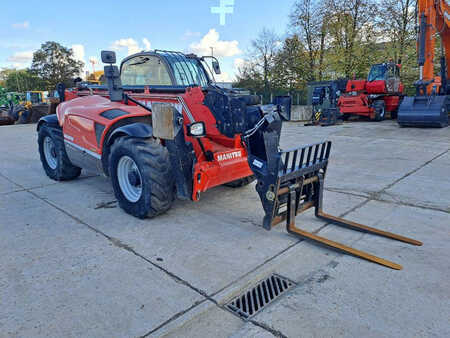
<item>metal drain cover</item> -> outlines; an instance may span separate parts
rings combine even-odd
[[[295,285],[293,282],[284,277],[274,274],[257,283],[257,285],[237,297],[226,305],[229,309],[238,315],[245,318],[250,318],[260,311],[266,306],[284,293]]]

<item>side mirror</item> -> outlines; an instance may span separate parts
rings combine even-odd
[[[101,51],[101,58],[103,63],[113,64],[116,63],[116,53],[113,51]]]
[[[221,74],[220,66],[218,61],[216,60],[212,60],[212,65],[213,69],[216,74]]]

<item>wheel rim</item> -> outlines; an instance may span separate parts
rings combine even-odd
[[[139,169],[133,159],[128,156],[123,156],[119,160],[117,168],[117,176],[120,188],[125,198],[129,201],[133,203],[137,202],[140,198],[142,194],[142,178]]]
[[[47,135],[44,139],[44,153],[46,161],[49,167],[54,170],[57,168],[57,159],[56,148],[54,142],[52,138],[48,136]]]
[[[383,107],[381,108],[380,117],[382,117],[383,118],[385,114],[385,108]]]

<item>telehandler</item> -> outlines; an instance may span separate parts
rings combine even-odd
[[[390,113],[392,119],[396,118],[399,105],[403,96],[403,91],[404,87],[400,79],[400,65],[393,62],[387,62],[373,65],[370,70],[367,80],[348,80],[346,86],[345,92],[340,96],[337,104],[340,112],[345,120],[352,115],[364,116],[376,121],[380,121],[384,120],[386,116],[386,112]]]
[[[289,115],[290,105],[259,105],[259,97],[239,94],[216,86],[207,59],[212,58],[211,66],[215,73],[221,73],[217,58],[157,50],[131,55],[123,60],[119,70],[114,52],[106,51],[101,52],[103,62],[108,64],[104,69],[107,86],[89,86],[67,90],[58,85],[60,101],[55,114],[42,117],[37,126],[40,158],[46,174],[54,180],[69,180],[78,177],[82,169],[92,169],[110,176],[116,198],[124,211],[139,218],[152,217],[169,210],[175,198],[198,201],[204,191],[223,184],[235,187],[247,185],[257,178],[256,189],[260,197],[265,213],[262,226],[268,230],[285,220],[288,232],[295,235],[394,269],[401,269],[400,265],[302,230],[295,226],[295,216],[314,206],[316,217],[349,228],[371,233],[416,245],[422,245],[418,241],[329,215],[322,210],[323,189],[332,143],[327,141],[294,149],[279,151],[279,142],[282,124],[280,115]]]

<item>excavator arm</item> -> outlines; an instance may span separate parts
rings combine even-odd
[[[416,90],[416,97],[405,97],[399,109],[398,116],[398,123],[402,126],[437,127],[443,127],[448,126],[449,99],[447,94],[450,94],[448,86],[450,75],[448,65],[450,61],[450,0],[418,0],[417,14],[419,25],[417,44],[419,70],[420,70],[419,80],[415,82]],[[434,69],[434,64],[436,40],[438,34],[441,39],[441,73],[435,76]]]

